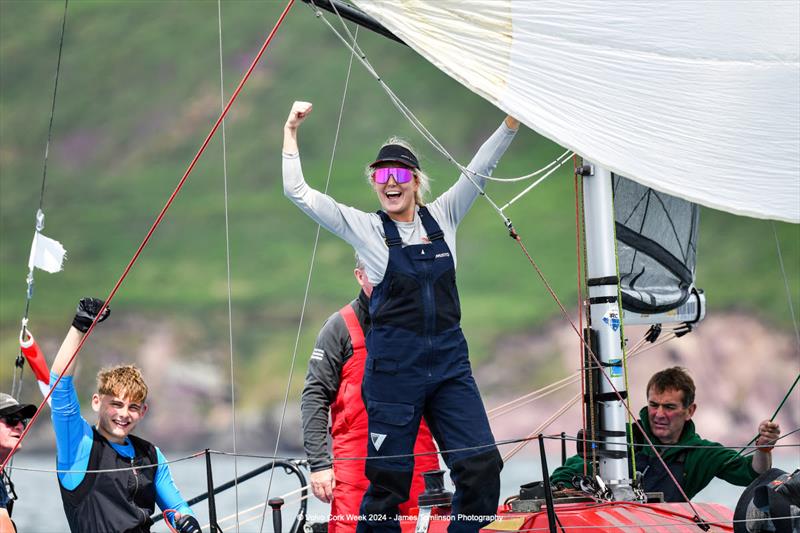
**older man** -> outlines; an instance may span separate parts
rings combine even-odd
[[[36,406],[31,404],[20,404],[11,396],[5,393],[0,393],[0,462],[4,462],[12,452],[17,444],[28,421],[36,413]],[[10,517],[12,513],[14,501],[16,497],[11,480],[5,469],[0,476],[0,533],[10,533],[17,530]]]
[[[745,457],[718,443],[702,439],[696,432],[694,423],[691,419],[696,410],[695,397],[695,384],[684,368],[672,367],[653,374],[646,387],[648,405],[640,411],[640,425],[690,500],[717,477],[735,485],[746,486],[772,466],[771,450],[780,433],[780,426],[768,420],[761,421],[756,445],[760,446],[752,456]],[[636,446],[635,464],[645,492],[663,492],[665,501],[672,502],[685,501],[682,495],[650,446]],[[584,464],[582,457],[577,455],[568,459],[565,464],[554,471],[550,479],[552,483],[570,482],[573,476],[583,474]],[[639,444],[647,443],[638,427],[634,425],[634,443]]]

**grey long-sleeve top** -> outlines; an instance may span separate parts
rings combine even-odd
[[[318,223],[353,246],[365,265],[368,279],[374,286],[382,281],[387,267],[389,255],[381,219],[376,213],[368,213],[338,202],[331,197],[312,188],[306,183],[302,170],[299,155],[283,152],[283,182],[285,195],[302,210]],[[454,185],[427,206],[432,216],[436,220],[444,234],[444,238],[456,264],[456,228],[474,202],[479,193],[469,178],[462,174]],[[483,144],[467,167],[471,171],[484,175],[490,175],[513,139],[516,132],[503,123]],[[427,235],[416,212],[412,222],[396,222],[403,246],[423,243]],[[471,178],[483,188],[485,184],[485,178]]]

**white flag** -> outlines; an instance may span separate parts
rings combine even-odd
[[[45,236],[37,231],[34,236],[28,266],[30,270],[35,267],[51,273],[59,272],[62,268],[63,261],[66,251],[60,242]]]

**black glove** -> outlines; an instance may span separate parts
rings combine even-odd
[[[77,307],[77,311],[72,323],[74,327],[82,332],[86,333],[103,305],[104,301],[96,298],[84,297],[80,301]],[[101,322],[107,318],[110,313],[110,308],[107,307],[97,321]]]
[[[199,523],[195,517],[188,514],[184,514],[180,519],[175,522],[176,528],[179,533],[202,533]]]

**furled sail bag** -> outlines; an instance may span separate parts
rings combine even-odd
[[[688,300],[694,289],[694,284],[699,216],[699,207],[693,203],[649,188],[614,174],[614,203],[622,305],[625,310],[643,314],[665,313],[681,306]]]

